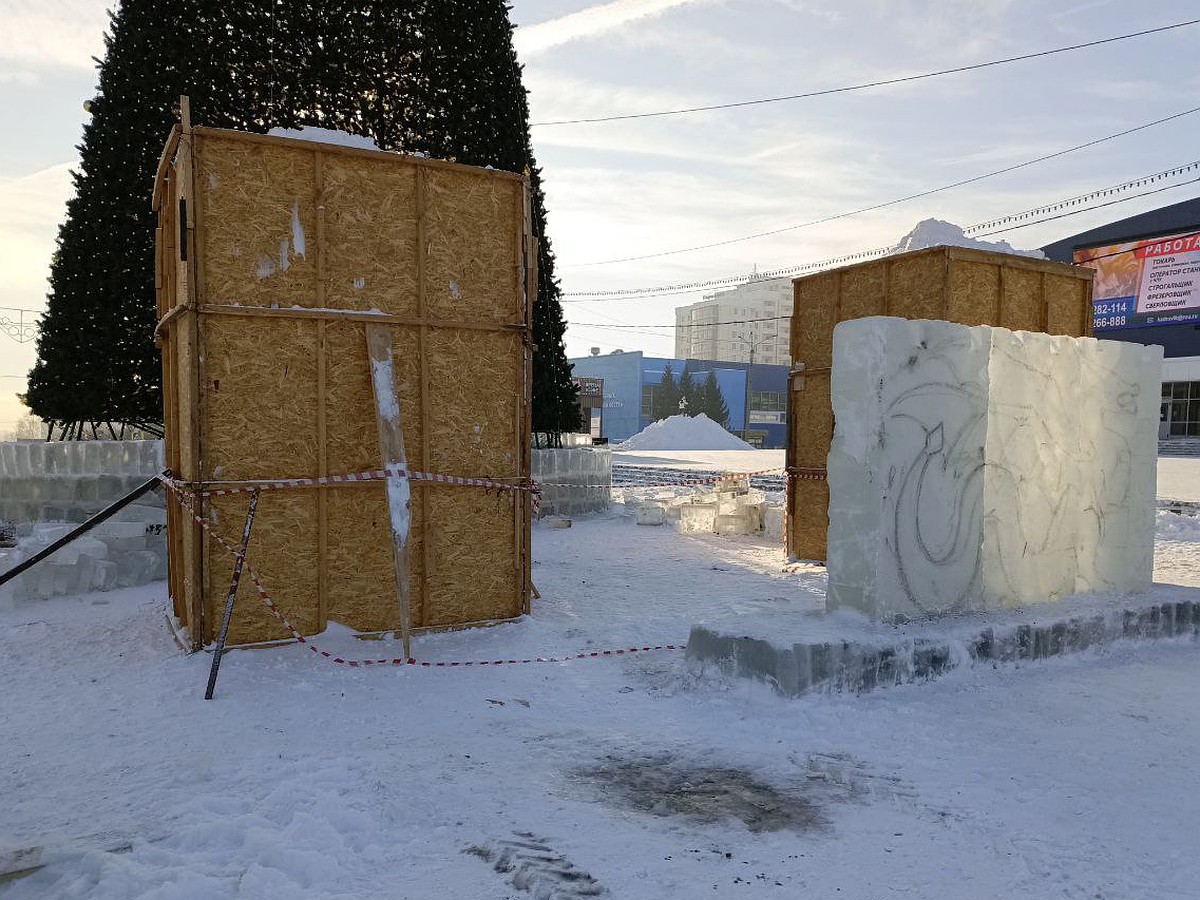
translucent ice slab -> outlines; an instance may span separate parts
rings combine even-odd
[[[882,619],[922,617],[973,609],[1017,606],[1084,592],[1123,592],[1147,589],[1151,580],[1158,420],[1162,349],[1134,344],[875,316],[841,323],[834,330],[832,389],[835,430],[829,458],[829,607],[850,606]]]

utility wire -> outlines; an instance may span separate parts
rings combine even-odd
[[[568,324],[578,327],[588,327],[622,329],[649,328],[693,328],[751,324],[778,321],[790,319],[792,316],[775,316],[762,318],[725,321],[706,323],[692,323],[680,325],[675,323],[650,325],[620,324],[585,323],[572,322]]]
[[[705,281],[647,288],[636,288],[601,291],[569,292],[563,295],[564,299],[579,302],[603,299],[640,299],[653,296],[668,296],[698,292],[719,287],[749,283],[758,280],[767,280],[803,271],[822,269],[836,265],[885,254],[895,249],[895,244],[812,263],[767,271],[753,275],[739,275]],[[1198,178],[1143,192],[1103,203],[1091,205],[1055,216],[1045,217],[1003,228],[981,231],[992,226],[1022,219],[1029,215],[1088,201],[1193,170],[1200,166],[1199,160],[1116,185],[1039,207],[1029,211],[1008,216],[964,228],[964,234],[976,233],[982,236],[988,236],[1067,217],[1195,183]]]
[[[1084,209],[1080,209],[1045,218],[1032,222],[1028,222],[990,231],[980,232],[983,237],[1007,232],[1034,225],[1069,217],[1081,213],[1117,204],[1195,183],[1200,182],[1200,178],[1193,179],[1175,184],[1165,186],[1126,197],[1094,205]]]
[[[905,203],[1022,169],[1084,149],[1088,148],[1199,112],[1200,107],[1193,108],[1112,134],[989,172],[895,199],[797,224],[710,243],[634,256],[566,265],[560,268],[578,268],[638,261],[675,255],[724,246],[810,227]]]
[[[911,82],[1003,65],[1117,42],[1186,27],[1200,23],[1200,18],[1155,28],[1067,46],[978,63],[918,74],[796,94],[641,113],[622,114],[598,117],[559,120],[531,123],[530,127],[545,127],[576,124],[589,124],[680,115],[692,113],[736,108],[846,93]]]

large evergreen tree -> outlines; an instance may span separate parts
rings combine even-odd
[[[579,429],[579,409],[562,338],[565,330],[538,169],[529,142],[527,106],[505,0],[238,0],[123,0],[110,22],[96,96],[90,103],[91,120],[85,127],[75,185],[51,270],[51,290],[28,394],[32,411],[51,423],[114,422],[141,424],[162,421],[159,364],[154,346],[153,229],[148,194],[164,138],[177,115],[178,96],[188,94],[196,124],[264,131],[273,126],[319,125],[372,136],[380,146],[529,174],[539,267],[534,314],[534,430],[551,435]]]

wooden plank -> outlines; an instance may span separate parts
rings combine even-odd
[[[339,156],[381,159],[394,163],[399,159],[423,168],[448,170],[462,174],[468,174],[491,180],[499,178],[522,181],[523,175],[512,172],[408,155],[391,151],[374,150],[365,148],[336,145],[336,151]],[[279,146],[311,151],[313,147],[313,141],[203,126],[194,129],[195,133],[243,143]]]
[[[422,471],[432,471],[432,454],[431,450],[432,424],[429,366],[429,347],[428,296],[426,278],[428,247],[427,198],[428,183],[423,168],[416,170],[416,238],[417,304],[418,317],[422,323],[418,328],[419,382],[419,398]],[[432,531],[431,524],[433,504],[432,492],[426,487],[422,494],[421,539],[422,565],[422,578],[419,586],[421,625],[427,625],[432,619],[433,576],[431,558]]]
[[[181,453],[179,476],[186,480],[198,480],[201,476],[201,405],[202,401],[201,356],[199,317],[196,311],[200,269],[196,255],[195,187],[194,182],[194,136],[191,124],[189,99],[184,95],[180,100],[180,144],[177,156],[177,200],[184,204],[176,213],[185,212],[185,218],[175,224],[181,228],[180,256],[186,256],[186,260],[176,260],[185,283],[186,297],[180,298],[191,308],[180,323],[186,345],[187,369],[180,374],[187,391],[181,399],[188,409],[180,419]],[[200,525],[188,515],[190,554],[187,582],[188,625],[194,651],[201,649],[208,639],[209,623],[206,606],[204,551],[206,538]],[[203,513],[202,504],[196,512]]]
[[[329,309],[283,308],[222,305],[206,305],[199,311],[206,315],[216,315],[250,317],[303,319],[347,322],[352,321],[380,324],[482,331],[502,333],[522,332],[527,329],[524,323],[499,324],[494,323],[447,321],[426,317],[395,316],[387,314]]]
[[[532,208],[529,185],[526,181],[525,201],[525,241],[526,252],[525,271],[525,317],[526,327],[522,340],[525,381],[525,421],[521,436],[522,474],[531,480],[532,440],[533,325],[534,308],[538,294],[539,274],[538,242],[532,226]],[[526,560],[525,589],[522,607],[526,614],[530,613],[533,592],[532,577],[531,525],[532,519],[532,495],[527,495],[524,502],[527,517],[523,538],[523,552]]]
[[[996,302],[994,314],[993,324],[1002,327],[1004,323],[1004,297],[1006,288],[1005,269],[1003,265],[998,265],[997,291]]]
[[[318,477],[328,476],[327,415],[327,393],[326,320],[320,319],[316,322],[317,332],[317,407]],[[318,531],[317,578],[317,624],[323,630],[328,624],[329,589],[328,496],[326,491],[319,491],[317,498]],[[319,149],[314,152],[314,185],[316,216],[316,298],[318,307],[325,307],[325,274],[326,248],[324,188],[324,155]]]
[[[528,493],[513,494],[514,542],[517,552],[514,556],[515,574],[514,582],[517,593],[517,607],[527,614],[529,610],[530,596],[527,584],[530,577],[530,568],[525,539],[531,520],[531,498]],[[530,308],[528,270],[531,223],[530,197],[527,184],[523,183],[517,196],[522,211],[516,222],[515,248],[518,277],[518,301],[522,313],[528,322]],[[523,340],[520,345],[521,361],[521,372],[520,376],[522,395],[515,407],[515,432],[518,444],[518,453],[516,461],[518,476],[529,476],[531,471],[526,462],[527,427],[527,394],[530,384],[528,359],[529,353],[529,340]]]
[[[409,534],[411,526],[411,484],[407,474],[408,467],[404,444],[400,404],[395,388],[391,336],[389,326],[370,324],[365,328],[375,401],[381,460],[385,468],[400,470],[406,474],[390,475],[387,480],[387,493],[393,545],[393,569],[399,610],[400,628],[405,659],[411,658],[411,628]]]
[[[159,213],[170,165],[178,145],[181,132],[180,123],[173,123],[156,168],[156,174],[152,188],[151,201],[151,210]]]

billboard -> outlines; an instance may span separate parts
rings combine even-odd
[[[1074,264],[1095,269],[1093,300],[1093,330],[1097,332],[1114,329],[1200,322],[1200,230],[1084,249],[1074,250]]]

